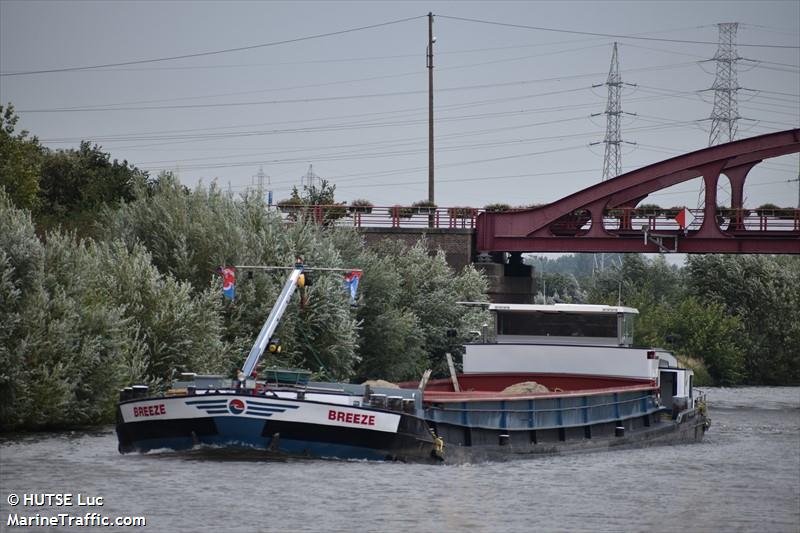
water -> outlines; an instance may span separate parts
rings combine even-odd
[[[596,531],[717,531],[800,532],[800,388],[745,388],[741,389],[708,389],[712,427],[702,444],[538,458],[510,462],[442,466],[299,460],[272,463],[255,459],[251,453],[234,457],[165,453],[119,456],[113,430],[4,438],[0,444],[0,531],[26,531],[8,524],[8,493],[70,493],[104,497],[104,506],[95,508],[13,507],[17,513],[49,515],[67,511],[80,516],[97,509],[105,516],[145,516],[147,527],[114,528],[121,531],[328,532],[468,531],[473,532]],[[96,529],[63,527],[35,531],[92,531]]]

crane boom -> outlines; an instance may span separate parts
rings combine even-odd
[[[297,287],[298,281],[303,271],[303,265],[299,262],[292,271],[278,298],[260,332],[246,360],[242,370],[246,377],[251,375],[264,351],[278,324],[287,307],[289,302]]]

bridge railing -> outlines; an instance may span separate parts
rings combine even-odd
[[[731,232],[746,231],[800,231],[800,209],[783,208],[773,209],[740,209],[722,208],[716,211],[716,222],[722,230]],[[618,208],[604,212],[604,226],[606,230],[621,232],[642,232],[646,227],[648,231],[676,231],[681,229],[675,218],[678,214],[678,209],[652,209]],[[686,229],[689,231],[698,230],[704,221],[704,209],[689,209],[693,219]]]
[[[391,206],[350,206],[343,204],[329,205],[304,205],[276,206],[285,220],[292,221],[302,217],[310,217],[318,223],[339,226],[401,228],[475,229],[478,215],[487,210],[470,207],[439,207],[433,208],[395,205]],[[738,209],[722,208],[717,211],[716,220],[721,230],[730,232],[749,231],[800,231],[800,209],[783,208],[773,209]],[[650,232],[675,232],[681,229],[675,218],[680,210],[670,209],[615,208],[604,212],[603,223],[605,229],[613,233],[641,233],[646,229]],[[569,233],[580,233],[588,230],[592,224],[588,211],[579,211],[566,216],[557,222],[559,231]],[[689,209],[693,219],[686,229],[690,231],[698,230],[703,222],[705,212],[701,209]]]
[[[297,220],[301,217],[310,217],[319,223],[340,226],[402,228],[423,228],[428,227],[447,229],[474,229],[478,214],[484,210],[470,207],[439,207],[433,208],[395,205],[391,206],[349,206],[342,204],[335,205],[285,205],[276,207],[287,221]]]

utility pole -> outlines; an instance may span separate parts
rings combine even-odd
[[[433,94],[433,45],[435,41],[433,34],[433,15],[430,11],[428,14],[428,38],[427,57],[428,79],[428,108],[429,122],[428,126],[429,132],[429,145],[428,149],[429,153],[428,172],[428,200],[432,205],[434,202],[434,141]]]
[[[737,93],[740,88],[738,84],[737,73],[737,63],[740,58],[736,51],[736,35],[739,23],[717,23],[719,34],[719,44],[714,59],[716,63],[716,76],[712,89],[714,93],[714,105],[710,118],[712,122],[709,137],[709,146],[734,141],[737,133],[737,122],[740,117],[738,111]]]

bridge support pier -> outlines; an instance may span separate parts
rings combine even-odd
[[[480,262],[474,263],[475,268],[480,271],[486,276],[488,284],[488,295],[491,302],[496,303],[519,303],[524,304],[533,303],[536,292],[536,285],[532,266],[523,264],[521,252],[507,254],[507,262]]]

